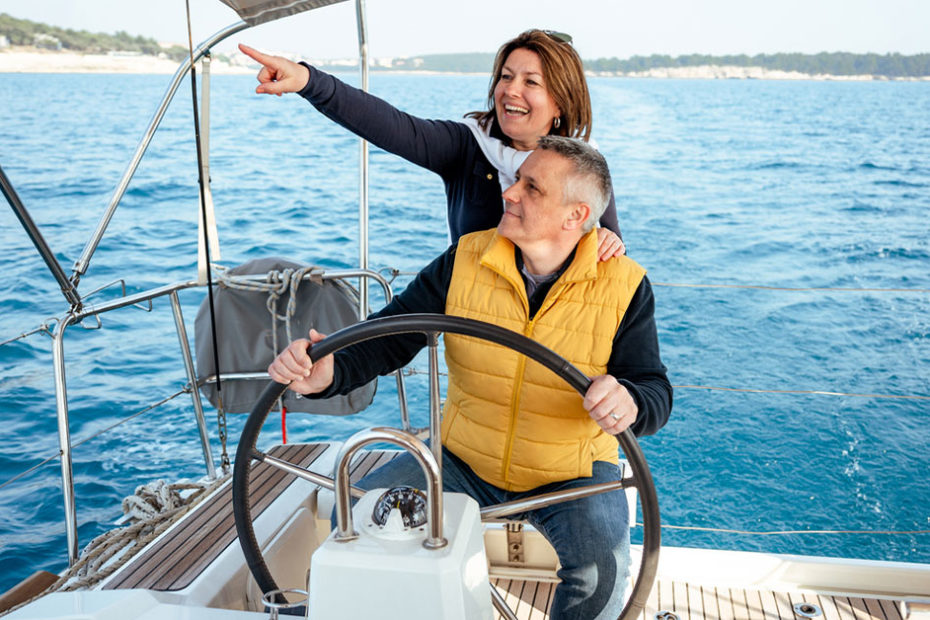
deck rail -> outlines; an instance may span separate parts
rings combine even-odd
[[[73,309],[59,320],[53,333],[53,364],[56,398],[56,405],[63,498],[69,565],[73,565],[79,557],[77,527],[76,501],[74,487],[72,458],[73,448],[70,431],[64,340],[68,327],[87,318],[96,317],[109,312],[167,297],[171,305],[183,363],[189,384],[193,407],[208,477],[214,480],[217,475],[209,443],[209,437],[199,388],[208,378],[198,378],[189,344],[186,326],[178,295],[179,291],[206,286],[194,280],[187,280],[124,296],[96,304],[85,304],[81,310]],[[371,279],[381,286],[386,302],[392,298],[392,291],[389,283],[380,273],[370,270],[350,269],[325,272],[320,276],[324,280],[358,278],[367,284]],[[402,422],[405,429],[409,430],[409,416],[406,404],[406,392],[402,373],[396,372]],[[237,379],[237,374],[221,374],[221,379]]]

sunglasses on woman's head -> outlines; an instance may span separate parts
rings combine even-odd
[[[564,43],[572,44],[573,41],[572,36],[566,33],[557,31],[549,30],[543,30],[542,32],[551,38],[559,42]]]

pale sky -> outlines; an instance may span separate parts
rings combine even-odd
[[[364,0],[368,17],[369,52],[372,57],[400,57],[449,52],[494,52],[501,43],[531,26],[570,32],[583,58],[613,57],[626,58],[635,55],[666,54],[674,56],[691,53],[720,54],[835,51],[915,54],[930,52],[930,0],[468,0],[454,3],[441,0]],[[0,12],[62,27],[109,33],[121,30],[167,42],[187,43],[185,0],[0,0]],[[239,41],[270,51],[292,52],[308,58],[356,57],[357,35],[354,0],[241,32],[216,50],[222,53]],[[238,19],[234,12],[217,0],[190,0],[194,45]]]

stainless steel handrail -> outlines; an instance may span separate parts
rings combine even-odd
[[[167,109],[181,81],[191,67],[191,59],[187,58],[178,68],[160,104],[152,118],[146,131],[139,143],[129,164],[117,186],[104,213],[95,231],[85,247],[80,258],[73,267],[72,280],[75,281],[86,272],[89,263],[100,242],[109,223],[125,192]],[[202,42],[193,52],[193,63],[203,57],[213,46],[231,36],[249,27],[243,20],[221,30]]]
[[[368,269],[369,239],[368,219],[369,159],[368,142],[360,137],[359,148],[359,265],[362,269]],[[369,70],[366,16],[364,0],[356,0],[356,13],[358,34],[361,89],[367,92],[369,87]],[[360,316],[364,318],[369,310],[367,288],[360,286]]]
[[[196,372],[177,291],[172,291],[169,296],[186,372],[191,386],[191,396],[201,444],[209,479],[217,479],[216,469],[213,460],[202,402],[199,391],[193,388],[197,381]]]
[[[374,443],[392,443],[406,449],[420,464],[426,480],[427,494],[428,537],[422,544],[428,549],[440,549],[448,544],[443,536],[442,509],[442,476],[440,466],[425,443],[408,433],[390,427],[375,427],[360,431],[348,438],[338,453],[334,467],[335,508],[337,524],[337,532],[333,539],[339,542],[348,542],[357,538],[358,534],[354,531],[349,496],[349,465],[352,458],[359,449]]]
[[[134,305],[167,295],[174,291],[206,286],[194,280],[186,280],[158,287],[98,304],[85,304],[84,308],[79,312],[74,313],[74,322],[79,322],[88,317],[128,306]],[[333,270],[322,274],[322,279],[344,279],[358,277],[371,278],[381,285],[385,295],[386,302],[390,302],[393,295],[389,284],[382,274],[372,270],[349,269],[345,270]],[[265,277],[261,274],[234,276],[243,279],[260,281]],[[305,278],[310,279],[310,274]]]
[[[63,344],[64,333],[68,326],[85,318],[168,295],[171,300],[176,326],[191,390],[207,467],[211,477],[215,476],[199,391],[194,388],[196,376],[177,296],[178,291],[200,285],[196,280],[168,285],[101,304],[81,308],[76,305],[57,326],[53,340],[53,360],[56,390],[56,404],[62,460],[62,479],[69,561],[72,565],[78,557],[77,521],[76,517]],[[184,76],[216,44],[249,27],[244,20],[224,28],[202,42],[178,68],[119,182],[97,227],[74,265],[70,280],[75,287],[87,268],[132,178]],[[360,145],[360,270],[352,270],[360,280],[359,293],[359,317],[366,318],[368,307],[368,289],[362,283],[368,276],[382,284],[387,302],[391,297],[390,286],[381,274],[368,270],[368,143],[363,140]],[[364,0],[356,0],[356,4],[362,88],[368,90],[368,64],[367,31]],[[398,370],[396,376],[404,430],[410,429],[403,376]]]
[[[271,466],[275,467],[292,475],[329,490],[335,492],[335,483],[334,479],[328,477],[310,470],[299,467],[285,460],[274,457],[267,454],[262,454],[256,457],[261,461]],[[349,493],[352,497],[361,498],[367,492],[363,489],[350,485],[349,489]]]
[[[55,382],[59,444],[61,459],[62,486],[69,566],[74,565],[78,558],[78,542],[72,459],[72,450],[68,412],[63,343],[64,332],[74,320],[74,314],[69,314],[59,322],[53,337],[53,367]]]
[[[177,292],[184,290],[204,286],[195,280],[188,280],[162,286],[94,305],[85,304],[82,310],[70,312],[59,320],[53,335],[53,367],[55,382],[59,443],[61,457],[62,487],[69,564],[73,565],[78,559],[77,515],[74,488],[72,453],[63,342],[66,329],[84,319],[167,296],[172,306],[175,324],[188,381],[191,386],[191,395],[208,475],[215,479],[216,471],[212,456],[200,392],[194,386],[207,381],[197,379]],[[390,301],[393,295],[390,285],[383,275],[375,271],[359,269],[325,271],[321,277],[325,279],[371,278],[381,285],[386,301]],[[405,430],[409,430],[409,417],[402,374],[398,371],[396,375],[401,415]],[[265,378],[263,373],[241,373],[246,378]],[[262,279],[261,275],[235,277],[249,279]],[[320,274],[308,274],[304,277],[309,279]]]

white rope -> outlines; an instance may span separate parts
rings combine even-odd
[[[124,498],[122,502],[123,513],[132,521],[150,520],[162,513],[184,505],[184,501],[180,494],[180,490],[185,489],[199,488],[199,485],[176,484],[170,485],[165,481],[160,479],[145,485],[137,487],[134,495]]]
[[[183,482],[168,484],[161,480],[137,487],[136,494],[123,499],[123,512],[133,521],[130,525],[108,531],[94,538],[83,550],[78,561],[62,574],[56,582],[35,596],[0,614],[5,615],[50,592],[86,589],[110,576],[201,501],[229,479],[228,475],[212,481],[201,483],[187,483]],[[186,490],[194,491],[185,496],[180,493]]]
[[[146,545],[157,537],[227,478],[221,478],[209,483],[190,483],[180,482],[172,484],[159,480],[137,487],[135,494],[123,499],[123,513],[130,518],[130,525],[105,532],[88,543],[77,562],[62,575],[47,591],[61,590],[66,591],[86,588],[106,578],[127,562]],[[194,490],[183,497],[180,491]],[[114,558],[118,558],[116,562],[108,563]]]
[[[267,273],[264,281],[248,279],[228,273],[226,269],[220,266],[216,266],[219,283],[223,286],[233,289],[267,293],[266,306],[271,316],[272,332],[272,348],[276,356],[279,352],[277,333],[277,321],[281,320],[285,322],[285,327],[287,342],[293,341],[291,325],[291,320],[297,310],[297,292],[301,282],[309,274],[313,278],[319,279],[323,272],[321,268],[313,266],[298,268],[287,268],[281,271],[273,270]],[[289,293],[288,302],[283,316],[278,313],[278,301],[284,293]]]
[[[162,479],[137,487],[134,495],[124,498],[122,505],[123,512],[130,519],[130,525],[108,531],[92,540],[84,549],[79,560],[62,575],[59,580],[46,591],[68,591],[86,588],[106,578],[127,562],[142,549],[221,484],[227,480],[228,476],[206,483],[193,483],[181,482],[169,484]],[[193,493],[182,495],[182,491],[189,491]]]

